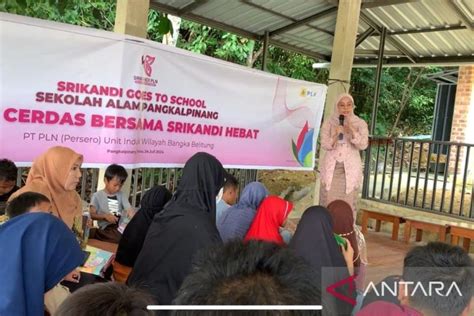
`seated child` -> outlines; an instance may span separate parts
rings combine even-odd
[[[28,212],[40,212],[51,213],[51,205],[50,201],[47,197],[42,194],[35,192],[24,192],[9,202],[6,208],[6,214],[10,219]]]
[[[120,191],[128,175],[124,167],[116,164],[112,164],[106,168],[104,180],[105,188],[97,192],[93,195],[90,207],[90,212],[92,220],[98,220],[99,228],[91,230],[89,237],[100,240],[114,243],[118,243],[121,237],[121,233],[118,229],[121,217],[133,217],[134,211],[129,202],[127,197]]]
[[[236,204],[238,195],[238,188],[239,184],[237,179],[232,175],[228,173],[223,189],[223,193],[221,199],[217,202],[216,207],[216,224],[220,218],[224,211],[231,207],[232,205]]]
[[[0,215],[4,215],[6,207],[6,203],[12,194],[20,188],[16,184],[17,174],[18,170],[15,164],[11,161],[7,159],[1,159],[0,162]]]

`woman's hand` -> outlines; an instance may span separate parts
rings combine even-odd
[[[351,138],[353,138],[355,133],[356,132],[354,127],[349,123],[348,124],[344,126],[344,133],[351,136]]]
[[[70,281],[70,282],[79,283],[80,279],[80,270],[76,268],[67,275],[65,276],[63,280]]]
[[[345,126],[338,125],[336,128],[336,136],[337,136],[342,133],[344,134],[345,132]]]
[[[346,241],[346,247],[342,246],[341,245],[341,250],[350,274],[351,275],[353,275],[354,271],[354,262],[353,264],[354,251],[351,245],[349,240],[346,238],[343,239]]]
[[[344,129],[343,126],[337,126],[336,129],[332,129],[332,131],[333,131],[331,136],[332,140],[332,146],[334,149],[334,147],[338,140],[339,134],[344,133]]]

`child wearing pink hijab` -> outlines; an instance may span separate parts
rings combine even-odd
[[[358,190],[362,182],[362,164],[360,156],[360,151],[366,149],[368,145],[368,130],[367,123],[354,114],[354,100],[350,94],[343,93],[336,99],[334,114],[327,120],[323,124],[321,131],[321,146],[325,153],[320,168],[321,179],[320,198],[320,204],[325,207],[334,200],[342,200],[348,203],[355,213],[355,204],[357,197]]]

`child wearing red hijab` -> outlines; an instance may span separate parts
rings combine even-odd
[[[285,224],[287,218],[293,207],[293,204],[277,196],[270,196],[265,198],[258,209],[255,218],[252,223],[249,230],[245,236],[244,241],[255,240],[261,240],[275,243],[279,245],[285,245],[284,241],[278,229]]]

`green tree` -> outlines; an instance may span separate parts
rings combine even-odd
[[[438,72],[442,69],[436,67],[416,68],[403,68],[394,67],[383,69],[382,76],[376,128],[375,135],[389,135],[398,136],[420,134],[429,134],[431,131],[436,93],[436,84],[433,82],[424,78],[424,74]],[[352,93],[354,97],[356,105],[356,113],[369,122],[371,118],[375,87],[375,68],[354,68],[351,79],[352,87]]]
[[[54,0],[50,1],[40,0],[5,0],[0,7],[0,11],[43,19],[53,21],[71,24],[105,30],[112,31],[114,26],[116,1],[93,1],[65,0]]]

